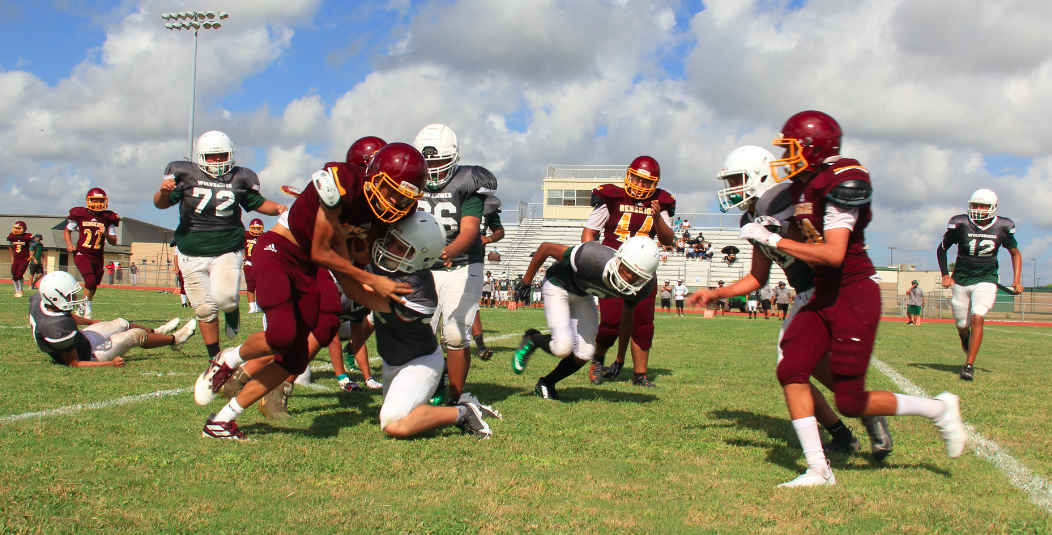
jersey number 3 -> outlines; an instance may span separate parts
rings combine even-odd
[[[216,217],[229,217],[233,215],[233,210],[227,210],[235,201],[235,194],[231,191],[225,190],[221,190],[214,194],[217,201],[222,200],[215,208],[215,213]],[[201,213],[207,206],[213,196],[212,190],[208,188],[194,187],[192,191],[192,196],[202,198],[195,209],[195,213]]]
[[[631,235],[630,225],[633,213],[624,213],[620,219],[614,232],[618,237],[618,241],[625,242]],[[639,229],[634,236],[648,236],[653,225],[653,216],[648,215]]]

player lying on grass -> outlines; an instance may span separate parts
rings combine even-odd
[[[561,380],[573,374],[591,360],[595,352],[599,320],[595,298],[621,298],[630,310],[639,305],[652,307],[654,303],[642,303],[648,298],[652,300],[656,284],[653,280],[659,261],[657,242],[645,236],[634,236],[625,241],[616,251],[596,241],[587,241],[573,247],[547,242],[540,245],[523,278],[523,288],[529,288],[540,266],[550,257],[557,260],[547,271],[542,289],[546,321],[551,334],[543,335],[535,328],[525,331],[519,349],[511,356],[514,373],[521,374],[533,352],[538,348],[562,359],[552,372],[539,379],[535,387],[535,394],[545,399],[559,400],[555,385]]]
[[[744,211],[740,224],[772,222],[775,229],[791,215],[792,201],[788,193],[790,182],[775,183],[770,178],[770,162],[775,159],[768,150],[756,146],[744,146],[732,151],[718,176],[728,187],[719,191],[718,196],[721,200],[729,199],[728,208],[737,207]],[[751,271],[740,280],[728,286],[696,293],[689,298],[691,304],[703,306],[718,300],[744,294],[757,297],[750,301],[750,315],[754,314],[758,295],[757,291],[768,283],[772,263],[776,261],[797,293],[797,303],[781,326],[777,341],[777,363],[783,360],[781,341],[796,314],[814,295],[814,271],[807,263],[799,261],[761,242],[752,241],[754,248],[751,263]],[[839,452],[853,452],[859,450],[859,441],[831,408],[820,390],[810,385],[816,419],[833,437],[832,442],[823,446],[826,453]],[[885,458],[892,451],[892,440],[884,416],[874,416],[861,418],[870,436],[872,456],[878,460]],[[833,376],[828,359],[823,359],[812,372],[812,376],[832,391]],[[799,233],[790,227],[789,235],[800,241]]]
[[[72,313],[73,309],[85,300],[78,295],[83,289],[68,272],[52,272],[41,279],[39,292],[30,296],[30,322],[38,347],[56,363],[73,367],[124,366],[123,355],[136,346],[146,349],[169,346],[176,351],[195,333],[197,322],[192,320],[172,335],[168,334],[176,329],[179,322],[178,317],[155,329],[151,329],[131,323],[122,318],[104,322],[83,318]],[[77,328],[81,325],[88,326],[82,331]]]

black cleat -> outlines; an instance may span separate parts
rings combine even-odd
[[[619,375],[623,367],[624,363],[615,361],[612,365],[606,368],[603,374],[603,378],[607,380],[612,380],[616,379]]]
[[[545,383],[543,379],[539,379],[535,387],[535,393],[537,396],[547,400],[558,400],[560,399],[556,390],[554,387]]]
[[[634,386],[639,386],[651,388],[656,388],[656,385],[649,380],[645,375],[641,376],[633,379],[632,384]]]
[[[492,358],[493,354],[493,350],[485,347],[480,347],[478,350],[478,358],[484,361],[488,361]]]
[[[960,377],[962,380],[971,381],[974,379],[974,370],[973,365],[965,364],[962,368],[960,372]]]
[[[866,428],[871,442],[871,454],[875,460],[881,461],[891,453],[893,448],[893,443],[889,428],[885,417],[880,416],[874,417],[865,417],[861,418],[862,422]]]
[[[595,385],[601,385],[603,382],[605,369],[600,361],[593,359],[590,364],[588,375],[591,382]]]
[[[850,454],[856,452],[860,449],[860,442],[854,435],[850,435],[850,440],[838,440],[834,439],[830,443],[823,445],[823,449],[826,455],[829,455],[833,453],[845,453]]]

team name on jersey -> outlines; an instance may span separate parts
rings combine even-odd
[[[78,223],[82,227],[93,227],[104,228],[105,224],[100,222],[94,221],[83,221]]]
[[[654,213],[652,207],[646,206],[648,207],[622,204],[618,206],[621,213],[634,213],[647,215],[651,215]]]
[[[219,188],[232,189],[232,184],[227,184],[215,182],[203,181],[198,181],[197,184],[201,186],[215,187]]]
[[[809,202],[802,202],[794,205],[794,215],[808,215],[813,214],[813,204]]]
[[[440,192],[438,193],[424,192],[423,196],[429,198],[439,198],[437,199],[446,198],[453,198],[453,192]]]
[[[989,234],[983,234],[967,233],[967,237],[972,238],[983,238],[996,239],[1000,237],[1001,236]]]

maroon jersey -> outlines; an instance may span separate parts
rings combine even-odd
[[[379,221],[370,207],[363,192],[363,186],[365,179],[365,170],[357,166],[349,166],[342,162],[329,162],[323,167],[332,173],[342,194],[340,222],[350,227],[351,236],[365,234]],[[320,202],[317,191],[312,183],[307,185],[289,210],[288,220],[290,231],[302,250],[310,256],[314,227]]]
[[[11,260],[12,264],[16,264],[27,261],[30,255],[29,247],[33,239],[33,234],[29,233],[15,234],[11,233],[7,239],[11,248],[12,259]]]
[[[628,195],[622,185],[606,184],[594,189],[591,198],[591,204],[594,209],[605,205],[610,214],[602,230],[602,244],[616,249],[631,236],[644,235],[656,240],[656,218],[662,216],[654,213],[650,203],[656,198],[661,206],[661,211],[667,212],[670,217],[674,215],[676,202],[671,194],[659,188],[647,200],[637,200]]]
[[[79,233],[75,241],[76,252],[84,254],[99,255],[103,254],[106,242],[105,235],[109,226],[119,226],[121,217],[109,210],[98,212],[90,211],[83,207],[70,208],[68,219],[70,224],[75,226]]]
[[[251,265],[253,249],[258,239],[258,236],[253,236],[249,231],[245,231],[244,236],[244,252],[243,257],[246,265]]]
[[[805,183],[794,181],[787,190],[793,204],[794,212],[789,221],[795,223],[809,243],[824,243],[824,217],[830,200],[826,197],[834,187],[848,180],[861,180],[869,183],[868,171],[855,159],[841,158]],[[876,273],[872,263],[865,250],[864,230],[872,218],[870,204],[858,207],[858,218],[850,235],[846,254],[840,267],[814,266],[816,290],[833,290],[872,276]]]

